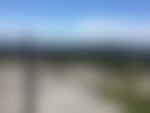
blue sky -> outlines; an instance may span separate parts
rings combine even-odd
[[[132,41],[136,41],[138,37],[139,43],[145,39],[139,37],[150,37],[149,29],[150,27],[150,2],[147,0],[0,0],[0,34],[11,35],[20,35],[24,32],[29,31],[33,32],[36,35],[40,37],[35,40],[46,42],[54,40],[58,41],[69,41],[86,42],[108,40],[114,40],[114,39],[100,39],[98,38],[92,39],[89,37],[106,37],[113,36],[131,37],[135,36],[135,40],[133,37]],[[131,40],[125,38],[115,39],[117,40],[126,40],[131,42]],[[49,37],[59,37],[58,39],[54,38],[40,38],[43,37]],[[146,43],[147,42],[148,38],[145,38]],[[15,41],[20,40],[16,38]],[[78,36],[80,38],[74,38]],[[8,40],[14,40],[14,38]]]

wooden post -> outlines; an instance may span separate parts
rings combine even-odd
[[[35,52],[35,48],[34,50],[33,45],[30,40],[26,42],[23,44],[23,48],[22,52],[21,50],[23,63],[25,67],[25,73],[24,71],[25,77],[25,103],[25,113],[34,113],[35,111],[35,97],[36,95],[35,90],[36,74],[36,70],[37,56]]]

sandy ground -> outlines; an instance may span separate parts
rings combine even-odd
[[[100,68],[98,68],[91,64],[86,62],[71,62],[62,66],[62,69],[58,70],[55,66],[51,64],[47,64],[46,62],[41,62],[36,66],[37,71],[36,71],[34,95],[36,95],[32,101],[34,102],[34,109],[35,113],[123,113],[123,109],[120,103],[114,102],[104,98],[103,95],[99,95],[99,98],[96,97],[92,90],[98,85],[102,85],[105,81],[105,76],[106,72]],[[26,76],[23,64],[21,62],[14,60],[10,60],[0,65],[0,113],[25,113],[26,105],[26,100],[27,100],[25,87],[26,83]]]

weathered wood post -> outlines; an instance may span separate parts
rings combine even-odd
[[[25,82],[24,80],[25,86],[25,111],[24,109],[25,113],[34,113],[35,111],[35,97],[36,95],[35,90],[36,74],[36,70],[37,58],[36,49],[34,47],[32,42],[29,38],[29,37],[26,38],[30,40],[28,40],[22,43],[25,43],[22,45],[23,47],[21,51],[22,54],[21,57],[23,61],[23,65],[25,66],[25,72],[24,70],[25,78]]]

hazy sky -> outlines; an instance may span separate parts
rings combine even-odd
[[[53,40],[57,41],[82,42],[96,42],[104,40],[110,40],[135,42],[139,42],[143,41],[147,43],[149,39],[150,35],[150,0],[0,0],[0,35],[15,36],[23,34],[26,32],[33,32],[33,34],[38,36],[37,40],[40,42],[48,42]],[[17,41],[17,38],[12,37],[6,39],[10,41],[13,40]],[[110,36],[115,38],[105,38]],[[48,37],[46,38],[40,38],[42,37]],[[120,36],[122,38],[116,38]]]

